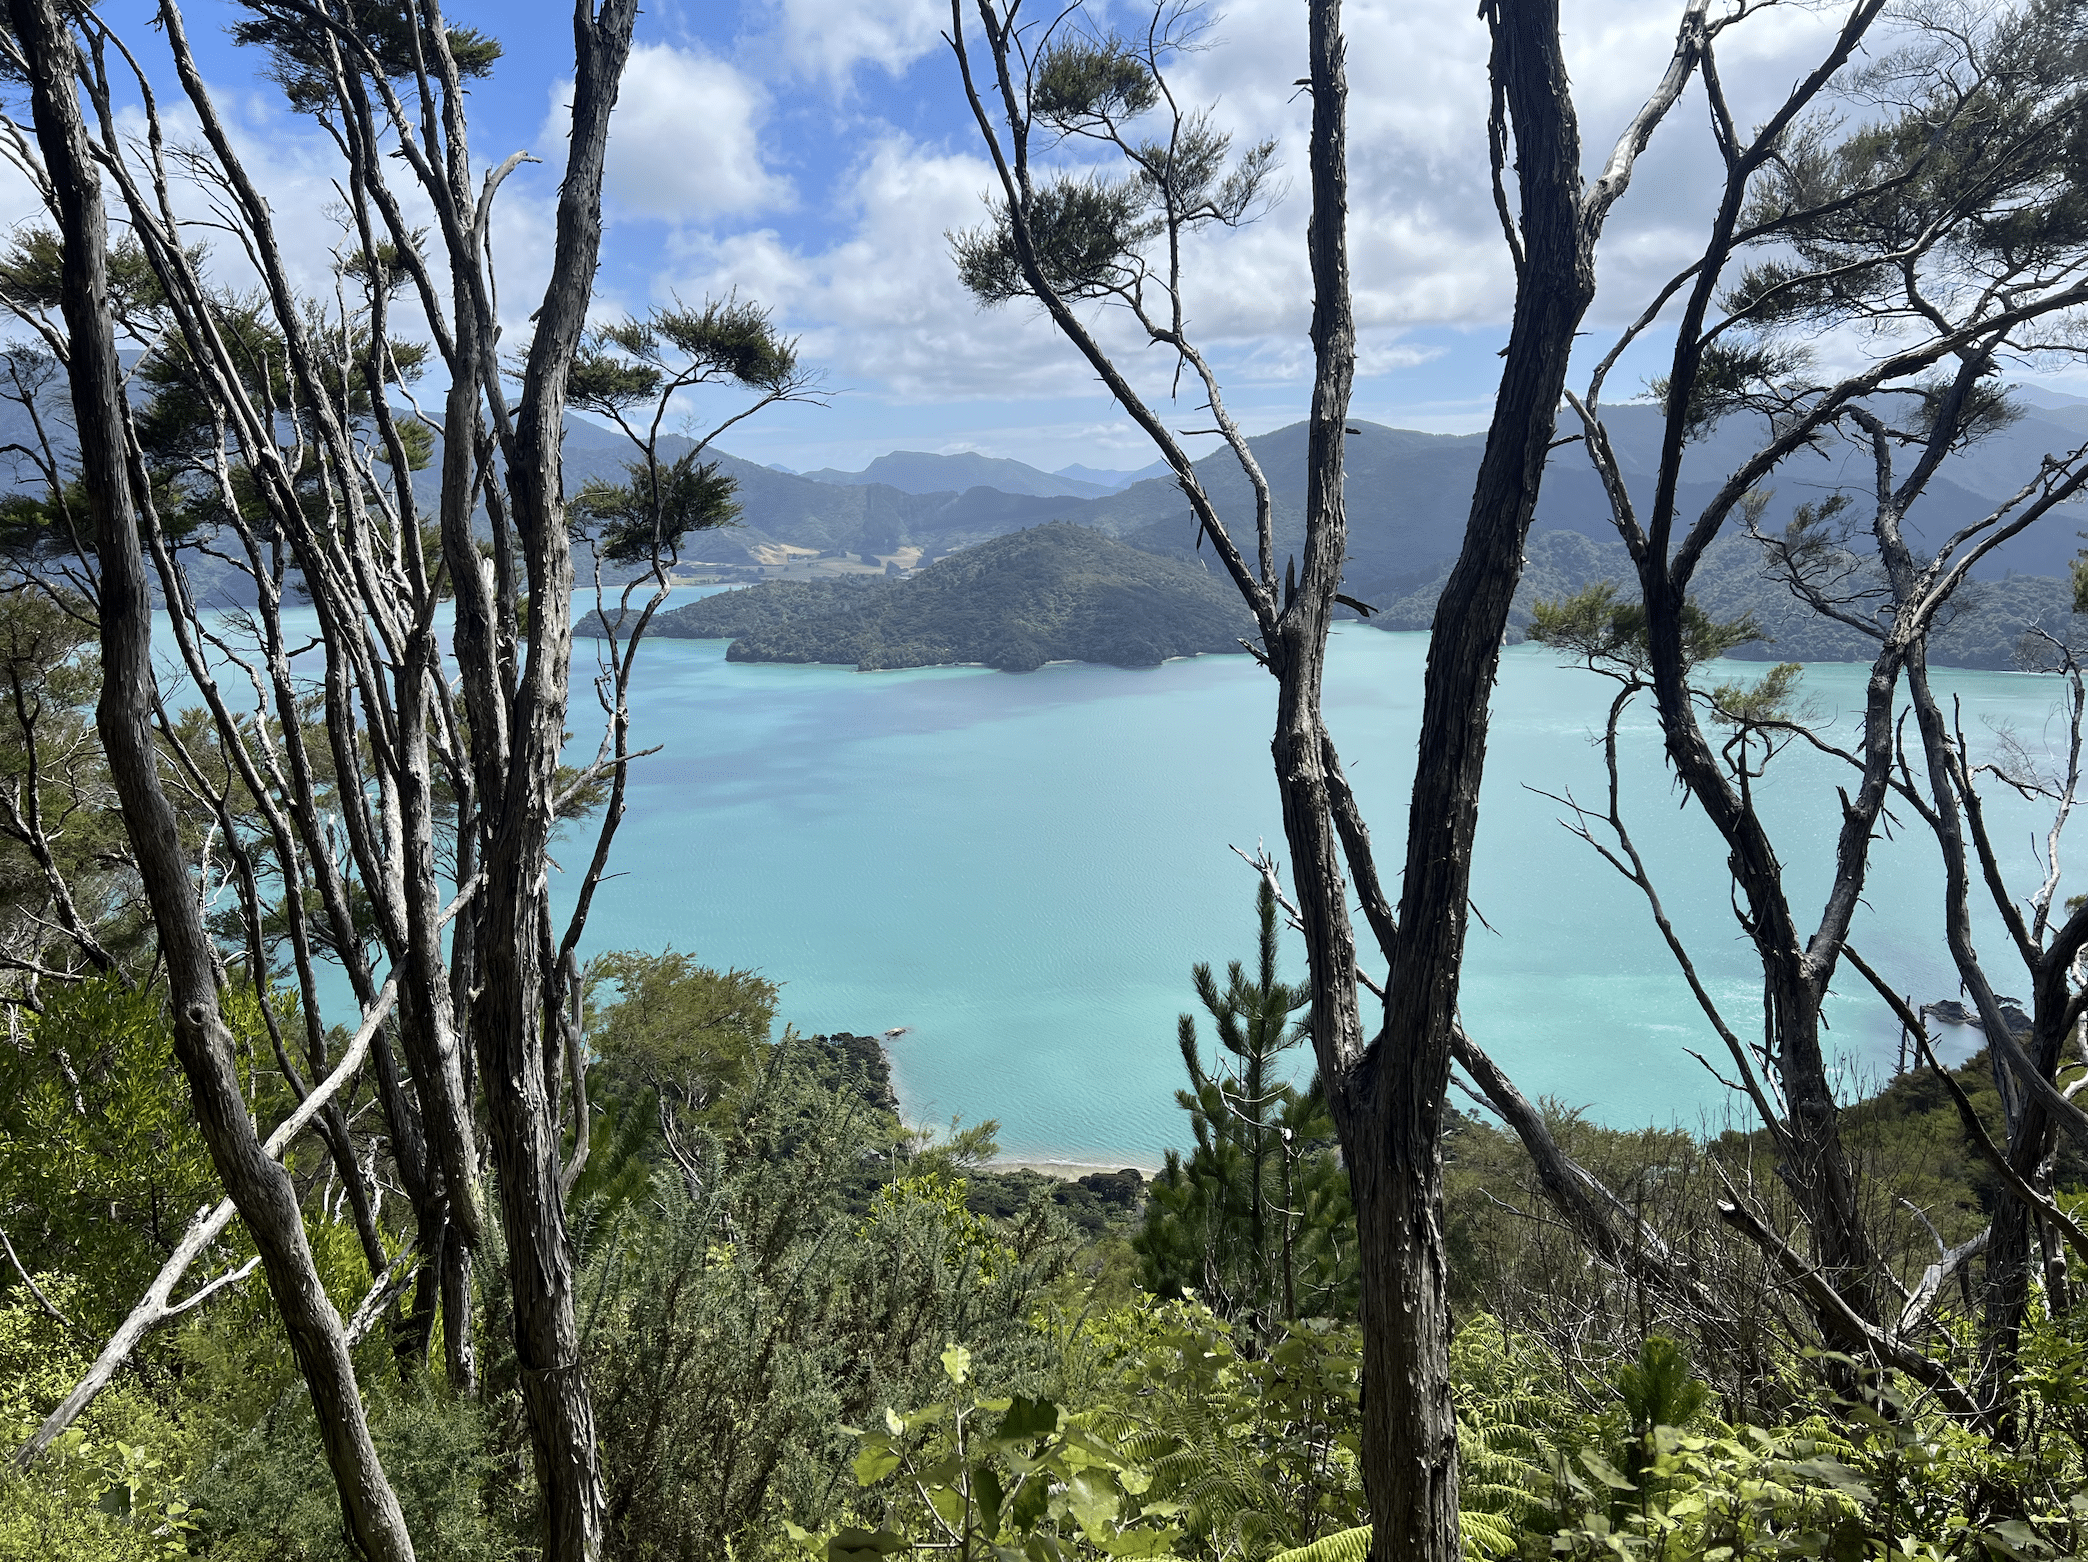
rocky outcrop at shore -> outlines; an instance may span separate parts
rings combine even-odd
[[[899,1103],[893,1084],[889,1060],[879,1037],[840,1032],[808,1038],[814,1069],[830,1088],[852,1090],[874,1111],[898,1117]]]
[[[1920,1012],[1924,1018],[1931,1017],[1947,1025],[1981,1027],[1980,1017],[1975,1010],[1959,1000],[1944,1000],[1924,1005]],[[2028,1033],[2033,1023],[2019,999],[1999,995],[1995,1002],[2011,1031],[2019,1035]]]

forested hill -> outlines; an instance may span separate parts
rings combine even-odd
[[[1345,454],[1345,497],[1349,531],[1348,590],[1370,602],[1419,585],[1457,554],[1485,440],[1479,435],[1434,435],[1351,419]],[[2036,474],[2045,454],[2077,447],[2088,427],[2088,403],[2028,391],[2017,396],[2019,417],[1973,447],[1948,457],[1907,520],[1915,545],[1940,543],[1952,530],[1990,511]],[[1062,511],[1063,516],[1143,546],[1188,555],[1196,542],[1188,504],[1171,481],[1151,480]],[[1536,529],[1569,531],[1602,543],[1616,539],[1607,501],[1582,445],[1561,445],[1550,458],[1535,514]],[[1846,488],[1857,499],[1851,518],[1867,517],[1868,457],[1852,447],[1831,445],[1794,455],[1777,473],[1762,524],[1779,530],[1796,506]],[[1250,442],[1272,491],[1278,557],[1302,548],[1306,442],[1303,422],[1272,431]],[[1680,511],[1692,515],[1754,450],[1763,432],[1751,414],[1726,418],[1687,449],[1682,471]],[[1998,580],[2012,573],[2064,577],[2079,543],[2075,526],[2057,518],[2017,536],[1983,560],[1976,575]],[[1627,487],[1642,504],[1649,497],[1658,465],[1659,413],[1650,403],[1608,407],[1604,415]],[[1233,458],[1220,452],[1197,462],[1197,470],[1223,517],[1238,527],[1251,523],[1252,495]]]
[[[916,547],[927,560],[1047,521],[1067,521],[1202,570],[1186,501],[1171,478],[1148,479],[1096,498],[1008,493],[985,487],[925,494],[867,480],[886,470],[917,487],[946,476],[952,486],[988,472],[977,458],[916,455],[818,481],[722,458],[741,485],[743,525],[693,541],[693,552],[725,563],[780,564],[791,550],[851,553],[882,560]],[[1371,622],[1388,629],[1425,629],[1461,537],[1483,439],[1479,436],[1434,435],[1356,421],[1345,450],[1349,545],[1345,590],[1384,611]],[[2007,669],[2029,627],[2064,637],[2073,631],[2067,567],[2079,544],[2075,526],[2056,519],[2015,538],[1985,559],[1933,651],[1938,665]],[[1999,504],[2048,451],[2071,448],[2088,428],[2088,402],[2023,391],[2016,421],[1947,461],[1908,521],[1916,541],[1932,541]],[[1518,638],[1534,601],[1601,580],[1625,580],[1631,571],[1583,449],[1570,444],[1553,454],[1530,542],[1530,572],[1518,599],[1510,638]],[[1695,593],[1707,609],[1727,618],[1751,612],[1767,633],[1738,655],[1804,661],[1868,658],[1868,641],[1854,630],[1817,618],[1761,572],[1757,548],[1730,534],[1707,557]],[[1251,441],[1273,493],[1278,560],[1301,547],[1305,441],[1301,423]],[[929,647],[954,644],[952,614],[969,626],[956,636],[973,648],[1027,635],[1015,624],[980,635],[979,604],[909,598],[907,633],[865,644],[872,655],[903,647],[908,666]],[[1848,450],[1829,449],[1795,456],[1780,474],[1763,524],[1779,528],[1796,505],[1863,482]],[[1738,415],[1721,423],[1689,448],[1681,486],[1684,512],[1704,501],[1753,447],[1760,430]],[[793,616],[780,638],[752,638],[741,654],[860,661],[855,640],[808,639],[801,622],[845,600],[839,587],[827,596],[769,602],[761,611]],[[1657,465],[1657,413],[1650,405],[1626,404],[1606,414],[1628,488],[1645,489]],[[1101,598],[1071,655],[1112,660],[1143,631],[1128,577],[1124,623],[1104,626]],[[1239,524],[1252,515],[1251,494],[1232,457],[1220,452],[1198,462],[1198,471],[1222,514]],[[567,439],[568,480],[615,459],[615,436],[575,423]],[[717,620],[704,633],[747,637],[775,626]],[[988,601],[1012,608],[1016,597],[1003,588]]]
[[[1052,523],[953,554],[907,580],[865,575],[777,581],[714,595],[659,615],[652,632],[669,638],[731,639],[733,660],[835,662],[868,669],[970,663],[1023,671],[1056,659],[1147,666],[1171,656],[1236,651],[1253,626],[1226,582],[1194,561],[1135,548],[1069,523]],[[1754,618],[1763,636],[1728,653],[1742,659],[1815,662],[1868,660],[1876,643],[1843,624],[1812,614],[1760,570],[1757,546],[1742,537],[1714,543],[1699,570],[1696,600],[1718,619]],[[2063,641],[2077,636],[2070,583],[2054,577],[2018,575],[1961,587],[1958,609],[1937,633],[1930,659],[1938,666],[2011,671],[2026,633],[2037,628]],[[1600,581],[1629,581],[1630,564],[1621,543],[1553,528],[1530,534],[1527,566],[1511,612],[1510,643],[1523,640],[1534,605]],[[1428,630],[1451,561],[1446,558],[1425,574],[1376,593],[1371,626],[1396,631]],[[600,620],[591,612],[575,626],[582,636],[599,633]]]
[[[1480,436],[1434,435],[1356,421],[1345,450],[1349,550],[1347,592],[1383,610],[1371,623],[1386,629],[1425,630],[1459,544],[1483,440]],[[2056,518],[2012,540],[1985,559],[1933,646],[1937,665],[2009,669],[2026,630],[2037,628],[2064,639],[2074,632],[2068,565],[2079,544],[2075,526]],[[1948,460],[1908,519],[1914,540],[1932,542],[2003,501],[2048,451],[2071,448],[2088,428],[2088,404],[2040,392],[2023,392],[2016,421]],[[1571,444],[1553,453],[1530,541],[1528,574],[1517,601],[1510,637],[1518,640],[1534,602],[1602,580],[1628,580],[1631,568],[1583,449]],[[1873,641],[1802,607],[1779,581],[1763,577],[1758,547],[1730,534],[1714,545],[1699,574],[1696,594],[1706,609],[1725,619],[1752,614],[1765,636],[1734,653],[1743,657],[1806,661],[1868,659]],[[1172,479],[1152,479],[1095,500],[1008,499],[1009,505],[1054,507],[1054,516],[1116,537],[1136,548],[1200,565],[1187,504]],[[1260,435],[1251,442],[1272,489],[1279,560],[1303,545],[1304,424]],[[1795,506],[1866,479],[1847,450],[1800,453],[1782,471],[1763,524],[1779,528]],[[1682,489],[1685,510],[1704,501],[1750,451],[1761,431],[1746,416],[1726,419],[1689,448]],[[1644,490],[1657,470],[1658,415],[1651,405],[1628,404],[1606,414],[1628,488]],[[957,544],[961,531],[995,524],[978,506],[983,490],[949,501],[934,532],[897,529],[894,540],[917,540],[933,553]],[[1251,494],[1232,457],[1219,452],[1197,466],[1221,513],[1236,520],[1251,515]],[[749,520],[760,526],[776,525],[760,503],[749,503]]]
[[[1780,582],[1763,576],[1759,546],[1745,537],[1727,537],[1712,545],[1698,569],[1693,596],[1705,610],[1723,621],[1751,615],[1763,636],[1727,653],[1740,659],[1807,662],[1870,661],[1878,643],[1852,628],[1809,611]],[[1996,580],[1973,580],[1960,588],[1952,610],[1933,637],[1928,660],[1935,666],[2013,671],[2026,633],[2035,628],[2063,641],[2078,639],[2070,581],[2054,576],[2012,575]],[[1617,537],[1593,538],[1564,529],[1532,530],[1526,549],[1527,563],[1510,615],[1509,642],[1523,640],[1536,602],[1561,597],[1600,581],[1632,582],[1629,554]],[[1373,626],[1390,630],[1428,630],[1452,561],[1444,558],[1422,578],[1383,584],[1369,596]]]
[[[1145,667],[1179,655],[1237,651],[1253,625],[1230,585],[1206,572],[1200,564],[1134,549],[1091,529],[1060,523],[1031,528],[966,550],[903,580],[777,582],[713,596],[662,615],[653,632],[674,638],[735,638],[727,656],[732,660],[843,663],[865,670],[976,663],[1023,672],[1060,659]],[[592,615],[578,632],[599,630]]]
[[[1056,659],[1146,666],[1175,655],[1236,651],[1253,626],[1226,582],[1197,562],[1135,548],[1069,523],[1054,523],[997,539],[946,558],[909,579],[862,575],[775,581],[708,597],[662,614],[651,632],[671,638],[731,639],[733,660],[833,662],[869,669],[971,663],[1023,671]],[[1742,537],[1714,543],[1699,570],[1696,600],[1718,619],[1754,618],[1763,636],[1730,652],[1741,659],[1816,662],[1868,660],[1876,643],[1843,624],[1812,614],[1761,572],[1757,546]],[[1958,609],[1935,636],[1934,665],[2011,671],[2026,633],[2035,628],[2062,640],[2077,636],[2069,581],[2018,575],[1961,587]],[[1564,596],[1595,582],[1629,580],[1629,560],[1621,543],[1553,528],[1531,533],[1526,570],[1511,613],[1510,642],[1522,641],[1535,603]],[[1451,561],[1444,559],[1422,577],[1374,594],[1372,627],[1410,631],[1428,630]],[[575,628],[583,636],[599,632],[599,619],[590,612]]]

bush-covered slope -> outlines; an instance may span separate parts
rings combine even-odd
[[[1739,659],[1811,662],[1870,661],[1878,644],[1852,628],[1816,614],[1796,599],[1784,584],[1762,574],[1760,548],[1745,537],[1728,537],[1711,545],[1698,571],[1692,596],[1713,616],[1730,621],[1752,613],[1764,636],[1729,653]],[[2016,575],[2001,579],[1972,581],[1961,587],[1932,644],[1929,661],[1938,666],[2012,670],[2025,633],[2035,627],[2065,641],[2076,637],[2070,582],[2056,577]],[[1564,596],[1599,581],[1613,581],[1635,591],[1630,557],[1619,540],[1598,540],[1571,531],[1536,528],[1528,538],[1526,571],[1511,608],[1510,643],[1523,640],[1536,601]],[[1379,611],[1369,622],[1387,630],[1428,630],[1450,566],[1446,560],[1423,576],[1395,577],[1350,587]]]
[[[1252,624],[1230,587],[1197,563],[1144,552],[1082,527],[1055,522],[999,538],[945,559],[905,581],[778,582],[714,596],[662,616],[658,633],[679,637],[736,637],[728,655],[732,660],[845,663],[865,670],[974,663],[1020,672],[1063,659],[1146,667],[1175,656],[1235,651]]]

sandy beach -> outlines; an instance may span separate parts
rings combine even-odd
[[[987,1163],[984,1169],[996,1172],[1027,1171],[1068,1181],[1074,1181],[1097,1172],[1115,1172],[1133,1166],[1149,1179],[1161,1169],[1159,1163],[1135,1155],[1106,1162],[1097,1161],[1085,1162],[1042,1160],[1000,1160]]]

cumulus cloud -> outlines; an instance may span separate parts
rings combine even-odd
[[[873,64],[896,77],[920,58],[940,46],[940,37],[949,20],[948,7],[931,0],[772,0],[774,25],[785,58],[796,72],[845,83],[860,65]]]
[[[598,308],[739,290],[769,305],[835,382],[891,405],[1035,405],[1037,434],[1140,443],[1101,406],[1093,373],[1033,309],[978,310],[956,281],[945,233],[982,220],[981,194],[995,187],[947,62],[933,62],[949,12],[930,0],[773,0],[736,42],[646,41],[635,49],[612,126],[606,207],[613,224],[598,289]],[[1364,398],[1440,408],[1443,420],[1482,418],[1514,284],[1489,191],[1485,139],[1487,35],[1468,0],[1348,0],[1350,249]],[[1295,0],[1229,0],[1203,48],[1181,59],[1174,82],[1186,102],[1209,103],[1240,145],[1273,139],[1288,189],[1258,225],[1199,235],[1188,248],[1190,328],[1224,374],[1234,406],[1290,418],[1309,379],[1311,292],[1303,241],[1309,206],[1303,17]],[[1589,321],[1597,337],[1633,317],[1652,291],[1696,252],[1720,174],[1701,91],[1693,87],[1662,129],[1602,241],[1602,289]],[[1591,175],[1668,61],[1680,0],[1575,0],[1566,8],[1565,40]],[[239,101],[235,126],[299,251],[300,277],[322,284],[331,242],[332,152],[263,92]],[[545,165],[517,173],[495,209],[503,313],[520,333],[545,279],[569,87],[558,86],[537,135]],[[1769,7],[1721,40],[1722,77],[1742,122],[1758,122],[1818,54],[1840,8]],[[1174,363],[1105,310],[1095,313],[1107,341],[1153,395],[1166,395]],[[997,432],[966,426],[962,439],[989,449]]]
[[[874,110],[919,116],[913,94],[930,73],[924,66],[904,90],[880,100],[873,81],[836,94],[835,124],[871,122],[870,149],[842,175],[824,232],[690,232],[664,272],[661,289],[738,285],[777,304],[842,377],[909,401],[1072,395],[1094,387],[1090,373],[1041,321],[1015,308],[979,314],[955,283],[942,234],[980,218],[979,194],[994,182],[953,110],[948,141],[877,125]],[[1487,34],[1467,0],[1353,0],[1347,9],[1350,98],[1350,245],[1363,377],[1406,377],[1447,350],[1416,335],[1500,331],[1512,306],[1513,278],[1491,198],[1486,158]],[[1298,386],[1308,377],[1311,293],[1304,252],[1309,104],[1296,85],[1305,70],[1305,34],[1295,0],[1232,0],[1201,49],[1181,59],[1175,81],[1186,101],[1212,103],[1239,145],[1271,138],[1289,172],[1289,194],[1254,228],[1201,235],[1189,247],[1191,328],[1235,384]],[[1590,326],[1614,330],[1697,251],[1721,174],[1700,88],[1692,88],[1662,129],[1602,242],[1603,287]],[[1567,10],[1565,37],[1589,174],[1596,173],[1667,63],[1680,10],[1674,0],[1588,0]],[[837,79],[866,64],[901,71],[935,47],[941,8],[898,0],[843,7],[830,0],[776,0],[778,79],[811,68]],[[1722,79],[1742,121],[1761,119],[1818,55],[1838,18],[1811,7],[1767,10],[1722,39]],[[1110,338],[1159,389],[1172,367],[1112,324]]]
[[[1349,88],[1350,244],[1359,324],[1383,327],[1500,325],[1512,306],[1513,280],[1491,195],[1486,149],[1488,38],[1472,6],[1447,0],[1357,0],[1346,9]],[[1304,30],[1293,0],[1235,0],[1214,27],[1218,45],[1185,58],[1179,75],[1188,99],[1219,103],[1219,117],[1243,141],[1272,137],[1296,179],[1291,197],[1267,227],[1298,263],[1281,281],[1291,293],[1301,287],[1308,107],[1294,83],[1305,73]],[[1703,93],[1694,85],[1664,123],[1602,240],[1603,291],[1594,318],[1629,320],[1651,289],[1692,259],[1707,225],[1723,169],[1707,133]],[[1596,174],[1669,61],[1681,8],[1671,0],[1606,0],[1568,6],[1562,27],[1588,173]],[[1772,8],[1727,33],[1721,41],[1721,78],[1743,124],[1761,120],[1822,51],[1839,17],[1813,8]],[[1279,280],[1275,255],[1234,276],[1232,288],[1250,302]]]
[[[687,297],[718,294],[734,287],[776,309],[780,320],[804,334],[803,351],[828,365],[838,380],[908,400],[1053,392],[1067,384],[1064,350],[1044,324],[1013,308],[982,315],[963,291],[948,258],[944,231],[976,222],[983,213],[978,197],[994,177],[982,157],[931,151],[896,133],[880,138],[851,172],[834,215],[841,232],[831,245],[800,252],[771,229],[727,236],[688,236],[679,243],[659,291]]]
[[[769,105],[765,91],[732,65],[699,50],[661,43],[634,46],[611,124],[605,191],[607,205],[625,215],[685,222],[749,216],[789,207],[796,199],[790,182],[767,169],[760,136]],[[538,142],[547,161],[561,165],[569,123],[572,84],[569,80],[555,86]]]

